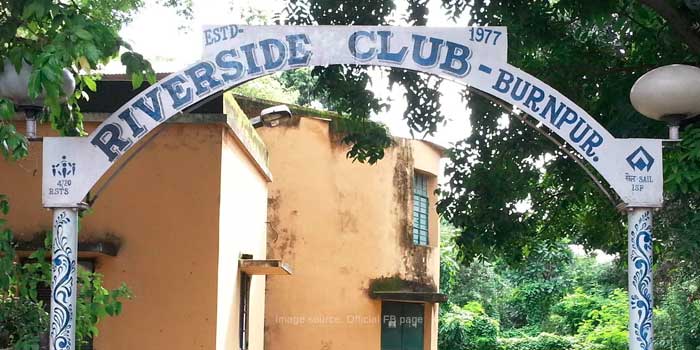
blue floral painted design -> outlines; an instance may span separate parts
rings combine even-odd
[[[71,218],[67,216],[65,211],[59,213],[54,224],[52,262],[53,266],[52,281],[52,290],[51,323],[50,329],[51,337],[51,350],[67,350],[72,349],[73,333],[73,292],[74,278],[77,266],[74,258],[71,258],[74,254],[69,242],[69,238],[65,233],[65,226],[70,224]]]
[[[634,268],[634,274],[632,280],[632,290],[630,290],[630,299],[632,312],[636,312],[637,316],[636,321],[633,325],[634,338],[638,343],[640,349],[647,350],[653,350],[653,336],[652,319],[653,301],[652,268],[652,236],[651,211],[646,211],[641,216],[630,232],[630,237],[632,250],[630,263]]]

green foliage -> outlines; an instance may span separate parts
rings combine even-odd
[[[696,278],[692,279],[676,284],[670,288],[664,299],[662,299],[655,311],[654,319],[655,323],[655,348],[661,350],[690,349],[700,349],[700,279]]]
[[[300,102],[316,101],[347,118],[338,128],[347,132],[342,142],[352,146],[347,156],[359,161],[374,163],[383,156],[385,148],[391,146],[390,137],[386,128],[369,120],[372,114],[379,113],[387,107],[376,98],[373,92],[368,89],[370,78],[365,67],[354,65],[335,65],[326,67],[313,67],[308,78],[303,71],[283,75],[286,86],[299,81]],[[345,24],[366,25],[384,25],[389,24],[388,18],[396,8],[393,0],[372,0],[359,2],[347,0],[340,1],[332,0],[289,0],[287,6],[276,17],[277,21],[283,21],[287,24],[341,25]],[[303,79],[295,80],[301,75]]]
[[[133,298],[130,290],[123,282],[117,289],[110,290],[103,286],[103,276],[98,273],[89,272],[80,268],[78,277],[79,293],[77,306],[76,329],[76,338],[80,341],[82,341],[99,336],[97,325],[102,319],[108,316],[117,316],[121,314],[123,305],[122,300]]]
[[[454,241],[457,231],[452,227],[443,222],[441,229],[440,290],[450,296],[448,303],[458,305],[465,305],[471,302],[477,302],[484,306],[487,314],[497,318],[502,311],[500,307],[512,288],[511,284],[503,274],[497,272],[499,268],[496,263],[476,259],[462,264],[459,254],[459,249]]]
[[[563,297],[567,289],[571,287],[571,277],[566,273],[572,262],[573,255],[567,245],[562,242],[540,242],[531,247],[528,246],[527,260],[513,268],[507,270],[507,275],[514,287],[509,295],[501,318],[502,324],[516,328],[531,324],[539,324],[546,320],[552,306]]]
[[[27,298],[23,298],[13,295],[4,295],[0,293],[0,346],[12,346],[18,350],[31,350],[38,349],[39,335],[47,329],[48,323],[48,316],[39,303],[34,302]]]
[[[492,350],[496,348],[497,344],[497,337],[499,330],[499,326],[497,321],[487,316],[483,311],[483,307],[477,303],[473,303],[461,308],[453,305],[448,312],[443,312],[440,316],[440,325],[438,337],[438,348],[442,350]]]
[[[121,58],[136,86],[145,80],[155,82],[155,75],[149,63],[140,55],[131,51],[130,47],[119,37],[118,32],[142,3],[140,0],[86,0],[64,1],[40,0],[0,0],[0,43],[0,64],[8,60],[18,72],[24,61],[33,67],[27,88],[31,98],[43,97],[45,109],[44,119],[49,121],[53,127],[64,135],[73,136],[83,134],[82,117],[77,101],[85,96],[84,89],[95,90],[95,82],[99,77],[95,70],[119,54],[121,49],[125,50]],[[27,154],[26,139],[8,123],[14,115],[10,100],[0,100],[0,147],[5,158],[21,158]],[[69,69],[77,83],[76,91],[65,97],[63,89],[63,68]]]
[[[619,279],[618,275],[624,272],[624,268],[612,263],[597,263],[593,257],[574,256],[565,241],[551,242],[538,242],[528,245],[524,255],[528,258],[520,264],[509,265],[502,261],[473,260],[467,264],[460,264],[460,251],[455,244],[456,230],[444,224],[441,233],[441,290],[449,295],[448,305],[444,305],[439,324],[441,335],[452,337],[453,343],[445,343],[441,349],[453,349],[467,330],[455,330],[461,324],[453,322],[454,310],[467,311],[477,314],[485,314],[499,321],[498,346],[492,349],[556,349],[613,350],[607,346],[626,346],[627,295],[619,289],[626,284],[626,279]]]
[[[0,98],[0,151],[5,159],[19,159],[25,157],[28,153],[28,143],[26,138],[22,134],[18,133],[14,125],[10,123],[15,113],[15,109],[12,102],[4,98]]]
[[[48,314],[44,309],[44,305],[38,299],[37,288],[51,282],[51,266],[47,258],[52,235],[47,235],[44,248],[32,253],[27,261],[19,263],[13,244],[13,235],[3,219],[0,223],[0,348],[12,347],[19,350],[39,350],[40,335],[48,330]],[[96,326],[104,317],[120,315],[122,308],[122,300],[132,298],[129,289],[124,285],[111,291],[103,285],[102,275],[79,268],[76,325],[76,342],[81,343],[98,334]],[[0,211],[5,215],[9,210],[9,206],[5,197],[0,194]]]
[[[603,263],[597,261],[595,257],[589,256],[577,256],[568,270],[568,273],[572,280],[572,285],[590,294],[605,295],[622,286],[626,286],[627,280],[626,266],[622,266],[619,260]]]
[[[536,336],[530,337],[504,338],[499,339],[498,350],[569,350],[573,348],[576,343],[574,338],[560,336],[555,334],[542,333]]]
[[[347,116],[334,119],[331,126],[333,132],[342,135],[342,143],[350,146],[347,157],[364,163],[365,162],[372,164],[383,158],[385,149],[393,144],[393,140],[390,135],[386,126],[380,123],[370,120],[362,118],[355,118],[351,116]]]
[[[553,306],[547,322],[547,328],[556,333],[570,335],[576,334],[579,328],[592,312],[600,308],[605,303],[605,298],[599,295],[586,293],[583,288],[577,287],[573,292],[564,296],[558,303]]]
[[[314,76],[311,73],[311,69],[303,68],[283,72],[279,77],[279,82],[286,88],[291,89],[291,88],[295,89],[298,93],[295,103],[304,106],[311,106],[313,102],[318,102],[320,105],[329,110],[335,110],[333,102],[325,91],[319,91],[315,89],[319,78]]]
[[[696,193],[700,192],[700,172],[696,171],[700,168],[700,128],[696,127],[691,127],[683,133],[683,139],[678,145],[667,152],[665,167],[664,166],[665,184],[665,190],[672,192],[688,193],[691,192]]]
[[[281,13],[289,24],[326,24],[383,25],[394,24],[391,18],[396,8],[395,0],[373,0],[360,2],[349,0],[289,0],[287,6]],[[356,66],[332,66],[330,67],[317,67],[312,70],[315,83],[309,95],[319,97],[337,110],[357,118],[368,118],[371,112],[378,112],[384,107],[371,92],[365,90],[369,78],[365,68]],[[433,134],[438,124],[445,119],[440,112],[439,89],[440,80],[430,78],[424,74],[396,69],[390,69],[389,79],[392,85],[397,83],[404,87],[408,107],[404,113],[404,118],[412,128],[422,134]],[[405,22],[412,25],[425,25],[427,21],[427,1],[408,1],[409,16],[405,18]]]
[[[611,350],[624,350],[628,348],[628,323],[629,319],[628,308],[628,296],[626,292],[618,288],[611,293],[599,309],[591,311],[588,317],[579,327],[578,334],[586,343],[597,345],[602,349]]]
[[[282,82],[279,75],[267,75],[248,82],[233,89],[233,93],[250,97],[275,101],[282,103],[297,103],[300,94],[297,90],[295,85],[291,84],[288,86]]]
[[[497,121],[504,111],[501,106],[471,93],[466,97],[470,108],[473,133],[453,149],[450,157],[453,163],[446,170],[450,185],[444,188],[439,210],[463,232],[460,244],[466,255],[498,254],[515,261],[523,259],[521,248],[534,239],[549,239],[563,236],[589,248],[598,248],[611,252],[623,252],[626,247],[622,218],[583,172],[554,145],[514,118],[507,127],[500,127]],[[471,2],[446,0],[442,2],[458,23],[509,26],[509,62],[547,82],[586,110],[617,137],[665,137],[663,125],[640,116],[631,106],[628,95],[631,86],[640,75],[657,66],[682,62],[698,64],[698,56],[691,52],[657,12],[641,3],[626,0],[577,2],[573,1],[479,1]],[[691,162],[678,178],[693,178],[700,171]],[[522,201],[532,204],[527,211],[514,211],[514,205]],[[680,167],[674,159],[668,159],[666,167]],[[470,23],[459,16],[468,11],[471,16]],[[681,10],[683,15],[698,18],[698,14]],[[694,136],[688,130],[683,137]],[[534,164],[539,160],[543,168]]]

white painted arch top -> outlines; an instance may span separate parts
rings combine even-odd
[[[628,206],[659,207],[662,203],[662,153],[660,140],[615,138],[591,116],[556,90],[538,79],[507,63],[507,29],[503,27],[477,27],[455,28],[358,26],[255,26],[223,25],[205,27],[203,31],[204,50],[201,60],[161,80],[135,97],[115,112],[86,138],[46,138],[44,150],[44,177],[43,200],[46,207],[75,206],[114,162],[149,132],[172,116],[203,99],[264,75],[296,68],[337,64],[375,65],[401,68],[433,74],[475,88],[509,103],[528,114],[558,135],[605,179]],[[64,177],[67,162],[69,175]],[[70,177],[70,186],[65,180]]]

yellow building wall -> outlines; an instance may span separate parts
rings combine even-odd
[[[300,118],[298,125],[258,129],[270,152],[270,166],[275,177],[269,188],[268,229],[268,257],[282,259],[291,265],[295,273],[288,277],[270,276],[267,281],[265,350],[307,349],[379,349],[381,330],[381,301],[369,298],[370,280],[385,277],[398,277],[435,286],[439,284],[438,220],[434,210],[435,198],[431,195],[430,247],[412,245],[412,188],[414,159],[422,159],[415,164],[418,171],[437,175],[440,152],[417,141],[398,140],[396,145],[386,150],[385,158],[374,165],[355,163],[345,157],[347,149],[329,134],[329,121],[310,118]],[[426,324],[425,349],[437,349],[437,306],[427,305]],[[429,185],[435,189],[437,180],[433,177]]]
[[[265,181],[232,138],[224,123],[188,124],[164,124],[165,130],[133,159],[102,193],[92,209],[80,223],[80,241],[119,237],[121,248],[117,257],[101,256],[96,257],[96,271],[104,275],[105,286],[113,288],[125,282],[133,292],[134,298],[124,303],[123,312],[119,317],[105,319],[99,326],[100,334],[95,340],[95,349],[231,349],[238,345],[238,254],[243,250],[264,256],[266,194]],[[29,157],[17,163],[0,160],[0,193],[8,194],[12,208],[8,219],[9,225],[21,238],[28,239],[37,233],[51,229],[51,213],[41,207],[41,143],[32,143]],[[264,282],[261,277],[254,277],[251,299],[251,311],[259,315],[251,318],[251,327],[257,334],[251,334],[251,343],[261,344]],[[43,125],[39,131],[40,135],[54,134]],[[98,123],[87,123],[86,130],[92,130]],[[112,171],[127,158],[128,154],[113,167]],[[96,187],[102,187],[104,177]]]

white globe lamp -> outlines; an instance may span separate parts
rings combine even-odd
[[[649,118],[663,121],[669,124],[669,139],[678,140],[679,129],[682,124],[692,118],[700,115],[700,68],[687,65],[674,64],[657,68],[648,72],[638,79],[633,86],[630,93],[631,103],[638,112]]]

